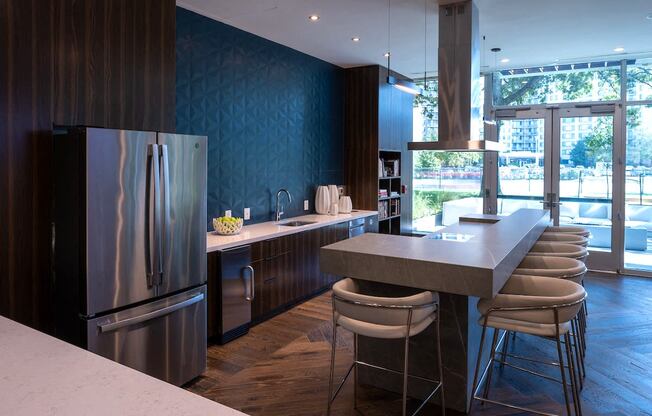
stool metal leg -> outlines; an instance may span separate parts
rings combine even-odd
[[[508,352],[508,348],[510,337],[510,331],[506,330],[505,335],[503,341],[501,357],[500,369],[504,368],[504,363],[506,360],[506,356]]]
[[[565,341],[566,353],[568,364],[569,373],[569,377],[571,382],[571,389],[573,397],[574,407],[576,415],[582,415],[581,406],[579,397],[578,380],[578,375],[576,371],[576,367],[575,362],[571,348],[571,337],[569,333],[564,334]]]
[[[485,383],[485,387],[483,397],[488,399],[492,377],[495,357],[497,345],[498,337],[500,330],[498,329],[494,329],[492,343],[490,353],[488,368],[487,379]],[[485,402],[482,402],[483,406]]]
[[[442,416],[445,416],[445,398],[444,394],[443,371],[443,365],[441,344],[440,331],[440,308],[438,305],[436,317],[437,320],[436,327],[437,357],[438,362],[439,376],[439,382],[441,383],[440,390],[441,412]]]
[[[357,366],[358,358],[358,334],[354,332],[354,370],[353,368],[354,374],[354,409],[357,409],[357,398],[358,378],[358,368],[357,370],[358,364]]]
[[[470,399],[468,414],[472,414],[472,410],[475,398],[476,391],[478,387],[478,377],[480,369],[483,347],[486,335],[488,315],[486,315],[484,321],[481,336],[478,354],[476,364],[471,394],[471,401]]]
[[[332,337],[331,360],[330,366],[329,385],[329,392],[327,410],[327,415],[330,415],[331,411],[331,407],[333,399],[334,372],[335,362],[336,339],[337,333],[337,325],[335,317],[335,309],[333,305],[333,323],[332,321],[333,328]]]
[[[404,353],[404,363],[403,380],[402,413],[403,416],[406,416],[407,412],[407,399],[408,377],[408,372],[409,350],[409,342],[411,325],[412,315],[412,309],[408,310],[407,331],[405,338]]]
[[[559,330],[559,325],[557,322],[556,327],[556,335],[555,339],[557,347],[559,366],[561,375],[562,385],[567,413],[568,416],[571,416],[570,402],[568,394],[567,384],[566,377],[566,372],[564,366],[564,362],[561,345]],[[557,312],[555,309],[555,319],[558,323]]]

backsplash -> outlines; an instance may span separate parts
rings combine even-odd
[[[310,212],[314,212],[314,197],[318,184],[341,184],[343,180],[343,153],[344,70],[318,59],[179,7],[177,8],[176,53],[176,132],[208,135],[208,229],[212,230],[211,217],[223,215],[225,210],[231,209],[234,216],[242,216],[245,207],[251,207],[251,223],[272,220],[275,204],[275,194],[281,188],[289,189],[294,203],[285,209],[285,217],[303,214],[303,199],[310,200]]]

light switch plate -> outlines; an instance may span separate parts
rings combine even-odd
[[[308,211],[309,209],[309,200],[304,200],[304,211]]]
[[[250,208],[246,207],[248,208],[244,208],[244,220],[249,220],[250,218]]]
[[[225,213],[225,217],[231,217],[232,215],[232,211],[230,210],[226,210]]]

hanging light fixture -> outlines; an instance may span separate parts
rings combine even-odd
[[[387,52],[385,55],[387,58],[387,64],[388,72],[387,83],[404,92],[414,95],[418,95],[422,93],[421,89],[414,83],[410,81],[402,79],[397,79],[395,76],[391,75],[390,63],[391,59],[391,0],[388,0],[388,47]]]

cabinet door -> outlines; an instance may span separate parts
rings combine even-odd
[[[263,265],[262,300],[262,313],[265,314],[285,305],[291,301],[291,257],[289,251],[264,260]]]

